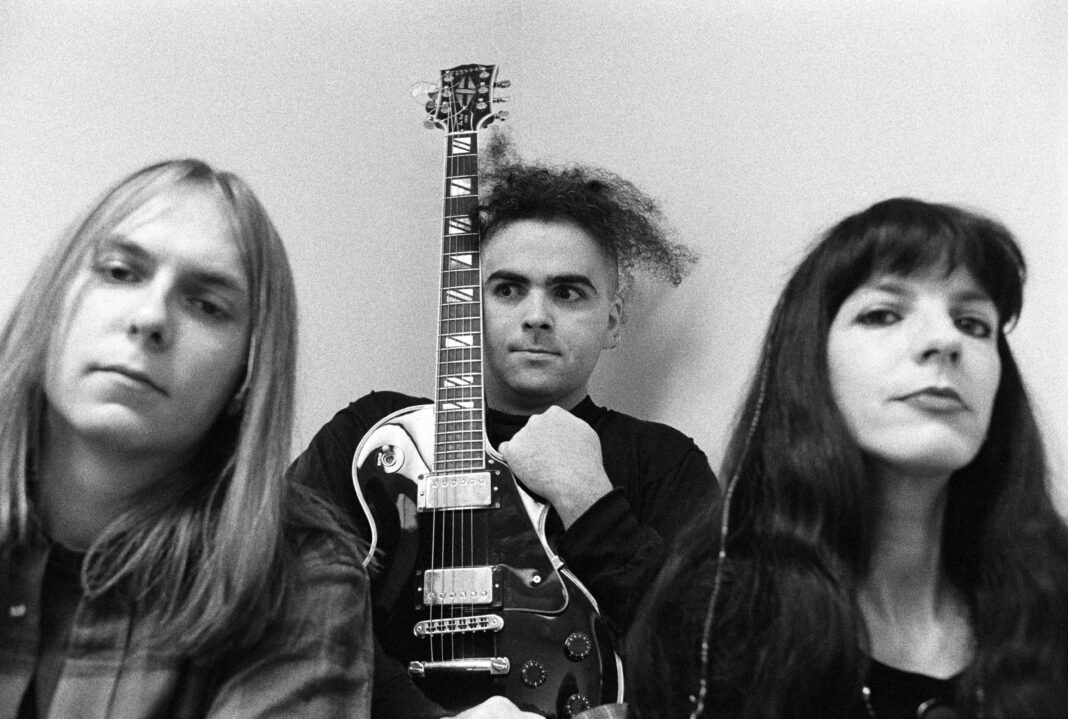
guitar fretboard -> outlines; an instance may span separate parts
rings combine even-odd
[[[440,286],[437,376],[435,404],[436,420],[434,473],[465,472],[484,468],[483,433],[482,330],[481,279],[478,216],[478,160],[477,133],[450,133],[446,143],[441,278]]]

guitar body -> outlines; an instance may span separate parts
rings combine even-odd
[[[501,457],[485,443],[485,469],[493,486],[490,506],[467,509],[420,509],[420,493],[429,492],[435,431],[434,405],[425,403],[401,410],[381,420],[361,441],[353,461],[353,483],[371,527],[373,592],[376,630],[392,655],[410,662],[409,671],[427,696],[450,709],[461,709],[501,693],[522,708],[553,717],[567,718],[590,706],[622,700],[621,667],[591,596],[555,555],[547,537],[547,526],[556,516],[517,484]]]

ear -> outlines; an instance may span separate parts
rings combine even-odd
[[[604,340],[602,345],[602,349],[614,349],[619,343],[620,337],[622,310],[622,299],[618,291],[613,298],[609,310],[608,321]]]

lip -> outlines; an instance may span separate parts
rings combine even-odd
[[[134,385],[153,390],[165,396],[169,394],[147,374],[141,370],[123,365],[100,365],[92,368],[93,371],[115,374],[130,380]]]
[[[926,411],[947,413],[952,412],[967,411],[969,408],[957,391],[950,387],[931,386],[902,396],[899,400]]]
[[[530,347],[519,346],[510,348],[512,352],[516,353],[536,355],[556,355],[560,353],[541,347]]]

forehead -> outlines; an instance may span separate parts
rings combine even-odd
[[[499,227],[482,242],[482,261],[484,272],[488,275],[496,271],[505,271],[531,277],[581,274],[604,281],[614,280],[617,272],[616,263],[602,248],[595,238],[577,223],[567,219],[520,219]]]
[[[858,287],[854,294],[864,294],[875,292],[911,297],[922,294],[936,294],[957,301],[993,303],[991,297],[967,268],[960,266],[950,270],[946,266],[926,268],[907,274],[887,272],[876,274]]]
[[[102,238],[104,243],[120,243],[162,259],[169,259],[201,269],[242,277],[246,275],[242,249],[234,236],[230,222],[219,200],[208,192],[195,188],[178,187],[150,199],[116,224],[108,237]]]

